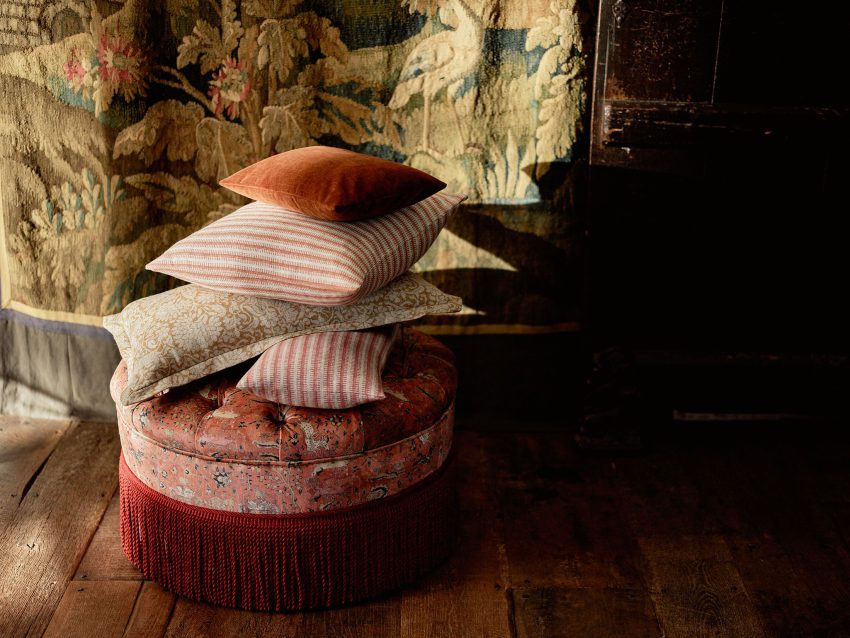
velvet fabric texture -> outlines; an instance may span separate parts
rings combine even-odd
[[[393,162],[343,149],[324,146],[312,146],[287,151],[255,163],[222,180],[220,184],[233,191],[256,200],[276,205],[328,221],[355,221],[383,215],[420,201],[446,187],[445,183],[420,170]]]

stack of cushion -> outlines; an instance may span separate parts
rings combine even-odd
[[[256,200],[176,243],[146,267],[192,283],[129,304],[120,314],[103,318],[123,357],[110,386],[117,405],[123,452],[121,467],[122,541],[126,554],[144,573],[176,592],[215,603],[251,609],[298,609],[347,603],[375,595],[415,578],[446,555],[451,535],[450,451],[456,376],[451,354],[433,339],[400,324],[426,315],[459,312],[462,303],[407,271],[425,253],[465,196],[440,193],[445,184],[415,169],[340,149],[310,147],[278,155],[253,165],[222,181],[223,185]]]

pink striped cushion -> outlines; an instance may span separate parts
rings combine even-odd
[[[382,287],[405,272],[427,251],[447,221],[448,217],[466,196],[438,193],[417,203],[383,216],[356,222],[332,222],[318,219],[271,204],[252,202],[176,243],[162,255],[147,265],[147,269],[166,274],[219,291],[324,306],[347,305]]]
[[[385,398],[381,377],[389,351],[398,334],[399,324],[376,329],[353,331],[315,333],[284,340],[267,349],[237,384],[238,388],[247,390],[270,401],[294,406],[327,409],[343,409]]]

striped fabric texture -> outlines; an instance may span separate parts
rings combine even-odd
[[[258,202],[248,204],[173,245],[162,255],[147,265],[147,269],[166,274],[219,291],[324,306],[347,305],[380,288],[405,272],[423,255],[436,239],[448,217],[467,196],[438,193],[417,203],[380,217],[356,222],[333,222],[318,219],[274,205]]]
[[[237,387],[274,402],[294,406],[325,409],[343,409],[385,398],[381,376],[390,350],[399,332],[400,324],[375,329],[355,331],[315,333],[285,340],[266,350],[238,383]]]

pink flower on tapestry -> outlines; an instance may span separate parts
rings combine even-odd
[[[97,49],[97,57],[99,64],[98,72],[106,93],[110,97],[119,92],[126,101],[145,94],[146,86],[145,74],[146,70],[146,60],[140,49],[131,42],[120,36],[110,36],[104,33],[100,39]]]
[[[64,64],[63,68],[66,79],[73,90],[87,100],[93,98],[100,85],[97,69],[98,65],[96,57],[83,51],[73,48],[70,57]]]
[[[79,92],[84,86],[87,70],[78,56],[76,48],[71,51],[71,57],[65,62],[64,67],[65,77],[74,89]]]
[[[214,75],[209,87],[209,94],[212,98],[212,104],[215,111],[219,115],[223,109],[231,120],[236,119],[239,115],[240,104],[246,100],[251,88],[251,79],[245,68],[244,60],[237,61],[231,57],[227,57],[222,66]]]

